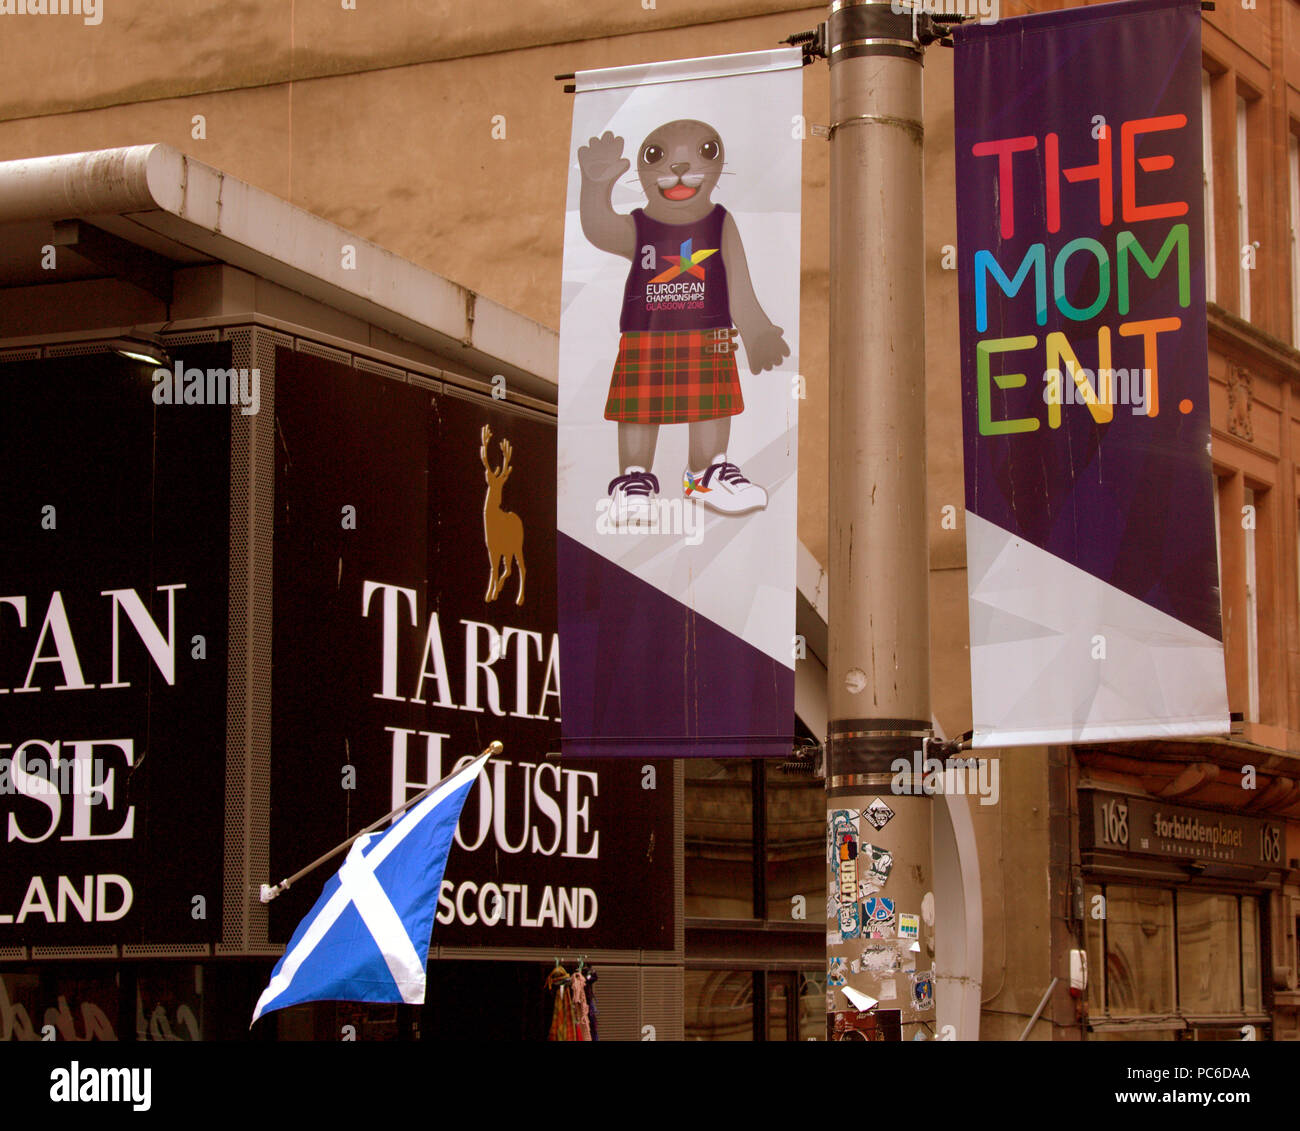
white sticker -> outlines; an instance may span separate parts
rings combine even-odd
[[[859,856],[862,863],[860,871],[863,880],[881,886],[886,883],[893,866],[892,851],[864,842],[860,847]]]
[[[880,1000],[885,1001],[897,1000],[897,987],[895,977],[881,979],[878,992]]]
[[[841,860],[839,870],[839,882],[841,899],[842,903],[854,902],[858,885],[857,872],[857,862],[855,857]]]
[[[862,968],[867,973],[888,973],[896,969],[899,964],[899,954],[892,944],[884,942],[868,944],[861,953]]]

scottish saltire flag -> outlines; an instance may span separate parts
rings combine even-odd
[[[337,874],[328,881],[318,901],[298,927],[257,1004],[253,1023],[266,1011],[317,1000],[423,1003],[426,986],[425,965],[442,877],[465,799],[489,753],[484,753],[448,778],[384,832],[357,838]]]

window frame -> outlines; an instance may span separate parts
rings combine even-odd
[[[1242,320],[1251,321],[1251,268],[1246,265],[1247,249],[1250,245],[1249,184],[1249,104],[1247,98],[1239,92],[1236,97],[1235,136],[1235,168],[1236,178],[1239,281],[1238,312]]]
[[[1216,301],[1217,283],[1215,240],[1216,222],[1214,207],[1212,86],[1215,76],[1203,66],[1201,76],[1202,131],[1204,233],[1205,237],[1205,295],[1207,303]]]
[[[1086,876],[1084,882],[1084,906],[1090,908],[1093,895],[1101,894],[1106,912],[1100,917],[1099,962],[1089,955],[1089,982],[1100,979],[1097,1013],[1091,985],[1087,994],[1091,1009],[1085,1029],[1097,1037],[1121,1028],[1156,1030],[1181,1030],[1192,1037],[1199,1030],[1229,1029],[1246,1024],[1271,1024],[1267,969],[1266,925],[1269,921],[1268,891],[1229,885],[1176,884],[1138,880],[1135,876]],[[1170,971],[1173,1008],[1169,1014],[1111,1012],[1108,958],[1110,951],[1109,924],[1110,889],[1136,888],[1172,893],[1173,960]],[[1216,1015],[1185,1011],[1182,995],[1182,946],[1180,936],[1180,896],[1231,896],[1236,906],[1237,967],[1239,1011]],[[1247,949],[1243,942],[1243,932],[1248,926],[1254,930],[1253,959],[1256,965],[1255,980],[1259,987],[1259,1005],[1247,1002]],[[1249,905],[1255,910],[1253,924],[1244,912]],[[1085,930],[1082,943],[1087,950],[1089,937]]]

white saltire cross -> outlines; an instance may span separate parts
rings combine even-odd
[[[405,1003],[416,1004],[424,1001],[426,983],[425,960],[417,951],[391,900],[375,876],[376,869],[444,800],[471,782],[488,758],[482,754],[453,775],[386,832],[359,837],[351,847],[338,875],[341,884],[313,919],[304,934],[287,954],[259,999],[254,1014],[254,1021],[291,985],[298,970],[332,928],[349,905],[353,905],[375,941]],[[382,839],[368,855],[364,850],[378,834]]]

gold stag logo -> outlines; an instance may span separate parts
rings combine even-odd
[[[502,439],[499,445],[502,457],[501,469],[494,471],[489,462],[488,447],[491,437],[490,426],[484,425],[481,432],[480,457],[484,467],[487,489],[484,505],[484,520],[485,542],[489,557],[490,575],[485,602],[495,601],[511,573],[512,561],[519,566],[519,579],[516,605],[524,604],[525,564],[523,554],[524,529],[518,514],[501,509],[503,486],[513,470],[510,466],[512,447],[509,441]]]

